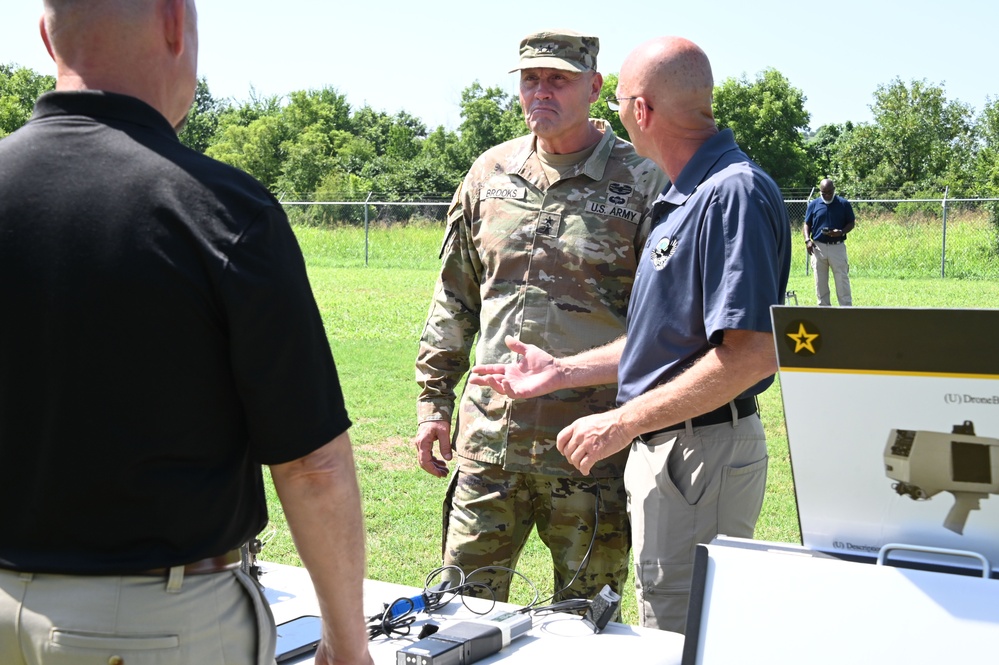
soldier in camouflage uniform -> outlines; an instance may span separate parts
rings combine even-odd
[[[520,99],[531,134],[491,149],[478,158],[457,191],[449,211],[442,251],[443,263],[421,340],[415,371],[419,385],[417,447],[420,465],[434,476],[447,476],[452,449],[451,427],[457,387],[468,368],[474,340],[477,363],[507,362],[514,356],[505,343],[506,335],[568,356],[622,337],[638,257],[648,231],[650,204],[668,181],[652,162],[637,156],[631,144],[615,136],[608,122],[589,119],[589,105],[598,99],[603,77],[596,71],[597,38],[562,31],[534,33],[520,43]],[[485,387],[467,385],[461,397],[453,445],[460,459],[445,500],[443,560],[468,572],[486,566],[514,567],[533,526],[552,553],[556,591],[561,589],[580,571],[564,597],[592,597],[606,583],[620,593],[628,572],[630,540],[623,481],[626,450],[594,467],[588,478],[581,475],[555,448],[556,433],[581,416],[603,412],[616,404],[614,384],[559,392],[535,399],[513,401]],[[499,600],[507,599],[510,574],[489,569],[470,580],[490,584]],[[435,442],[444,460],[433,455]]]

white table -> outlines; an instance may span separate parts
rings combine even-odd
[[[601,633],[596,634],[574,614],[552,614],[533,618],[533,629],[497,653],[477,662],[486,665],[493,663],[608,663],[625,662],[629,665],[680,665],[684,638],[679,634],[611,622]],[[277,624],[304,615],[314,615],[319,613],[311,581],[304,568],[261,562],[262,574],[260,579]],[[455,598],[446,606],[430,615],[421,612],[408,637],[389,639],[381,636],[370,642],[371,653],[377,665],[396,665],[398,650],[416,641],[421,626],[431,619],[443,629],[455,621],[476,618],[474,614],[462,605],[460,598]],[[364,590],[364,616],[370,616],[383,611],[385,604],[420,594],[423,589],[365,579]],[[481,612],[488,610],[492,603],[484,599],[469,598],[467,602]],[[515,605],[499,603],[495,609],[517,609]],[[313,664],[313,657],[304,657],[294,663]]]
[[[999,580],[840,560],[796,546],[720,537],[709,545],[698,545],[694,570],[692,608],[701,624],[687,636],[691,665],[798,665],[841,665],[845,663],[900,663],[916,665],[996,663],[999,640]]]

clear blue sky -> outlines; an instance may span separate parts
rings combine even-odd
[[[516,94],[517,77],[506,72],[516,63],[519,40],[529,32],[549,28],[568,28],[597,35],[602,42],[598,65],[602,73],[616,73],[628,52],[641,41],[663,34],[681,35],[699,44],[711,59],[716,82],[745,75],[751,79],[767,67],[775,67],[806,95],[812,130],[828,123],[871,121],[870,107],[876,87],[897,78],[943,84],[949,100],[961,100],[980,112],[987,98],[999,98],[995,28],[999,23],[999,3],[976,0],[890,2],[879,0],[810,3],[781,0],[646,1],[592,0],[497,5],[459,0],[404,2],[397,0],[346,0],[338,3],[309,0],[203,0],[199,3],[200,69],[214,96],[248,100],[252,86],[259,95],[284,94],[299,89],[334,87],[356,108],[365,104],[392,114],[402,109],[422,119],[431,129],[441,124],[450,129],[458,128],[460,92],[474,81]],[[55,71],[36,32],[41,0],[15,0],[0,10],[0,63],[17,63],[49,75]]]

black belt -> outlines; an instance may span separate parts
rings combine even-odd
[[[730,403],[726,403],[719,408],[691,419],[692,427],[700,427],[728,422],[732,422],[733,418]],[[738,419],[744,418],[757,412],[756,396],[734,399]],[[641,435],[637,438],[647,444],[651,438],[663,433],[686,428],[686,421],[682,421],[673,425]]]
[[[183,566],[185,575],[199,575],[216,573],[239,568],[242,563],[241,549],[235,549],[223,555],[201,559]],[[117,576],[165,576],[169,575],[171,568],[163,567],[134,572],[122,572],[98,573],[98,575]],[[50,573],[54,574],[74,574],[72,573]],[[9,570],[1,567],[0,570]]]
[[[824,240],[816,239],[816,242],[819,242],[825,244],[838,244],[842,243],[846,240],[844,239],[830,240]]]

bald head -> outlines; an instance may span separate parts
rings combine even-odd
[[[181,122],[192,102],[196,83],[197,43],[197,20],[194,0],[44,0],[44,13],[41,24],[42,37],[57,66],[57,90],[100,90],[134,96],[153,106],[175,125]]]
[[[693,130],[714,126],[712,109],[713,77],[709,61],[705,53],[693,42],[679,37],[666,36],[647,41],[632,51],[623,65],[620,74],[620,80],[629,90],[638,89],[653,108],[667,113],[672,121]]]
[[[820,193],[823,199],[827,201],[831,201],[835,193],[835,185],[831,179],[826,178],[821,181],[819,187]]]
[[[154,15],[155,0],[44,0],[44,35],[52,52],[67,61],[74,61],[80,58],[96,57],[96,51],[122,47],[124,39],[137,32],[136,26]]]
[[[623,64],[619,75],[618,98],[627,101],[621,105],[620,117],[639,154],[651,158],[674,180],[692,156],[705,141],[718,133],[712,110],[713,78],[708,58],[698,46],[685,38],[666,36],[647,41],[632,51]]]

